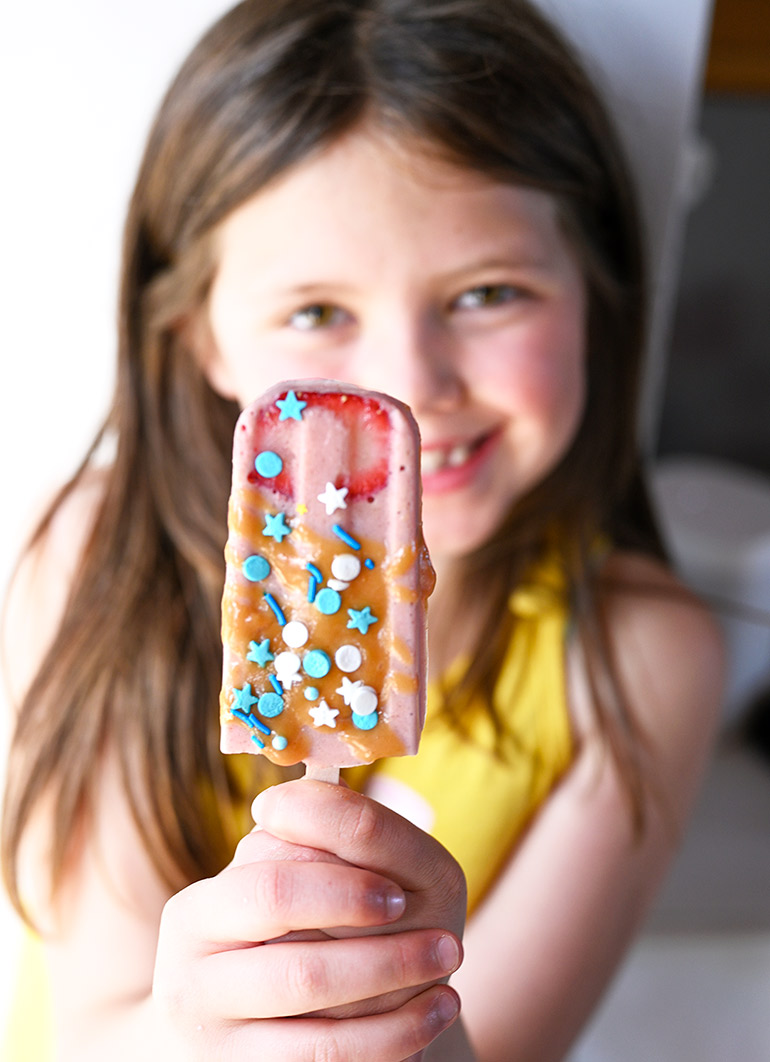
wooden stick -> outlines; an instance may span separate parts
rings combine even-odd
[[[325,767],[306,765],[304,778],[308,779],[322,781],[334,784],[339,784],[340,769],[337,767]]]

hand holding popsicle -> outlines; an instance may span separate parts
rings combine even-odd
[[[299,1060],[321,1057],[398,1062],[423,1049],[456,1018],[457,994],[440,982],[460,964],[459,938],[465,914],[464,878],[456,863],[437,842],[391,811],[346,788],[302,780],[265,791],[255,808],[265,828],[243,838],[232,864],[214,878],[190,886],[167,903],[160,932],[154,996],[190,1058],[251,1057]]]

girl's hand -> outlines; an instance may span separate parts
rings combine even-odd
[[[160,930],[154,985],[155,1000],[192,1058],[336,1059],[397,1062],[423,1049],[454,1020],[460,1007],[455,992],[441,983],[461,962],[459,938],[464,920],[465,894],[461,870],[440,845],[394,813],[346,788],[301,780],[265,792],[254,804],[261,827],[242,841],[232,864],[216,877],[190,886],[167,903]]]

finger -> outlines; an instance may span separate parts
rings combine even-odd
[[[204,970],[206,1006],[211,1014],[225,1014],[235,1019],[283,1017],[318,1011],[367,1000],[404,989],[432,984],[454,972],[461,962],[460,944],[452,935],[431,930],[422,930],[401,934],[315,943],[295,942],[219,953],[206,958]]]
[[[253,1058],[280,1059],[284,1062],[317,1062],[321,1059],[343,1059],[347,1062],[392,1062],[418,1054],[455,1021],[459,1012],[459,998],[451,988],[442,985],[430,988],[390,1013],[341,1020],[311,1018],[281,1019],[245,1022],[230,1029],[220,1040],[221,1048],[218,1058],[237,1059]],[[226,1047],[221,1042],[226,1037]]]
[[[252,862],[262,862],[284,860],[293,860],[309,862],[330,862],[343,863],[343,860],[331,853],[318,848],[295,844],[277,837],[262,828],[256,828],[239,841],[230,865],[237,866]]]
[[[307,863],[288,860],[228,867],[214,878],[195,883],[169,900],[163,912],[163,933],[189,952],[187,941],[198,941],[198,954],[207,954],[229,946],[237,947],[246,942],[258,943],[290,932],[307,928],[322,929],[335,926],[366,927],[391,924],[402,915],[405,907],[405,894],[398,885],[368,870],[329,863]]]
[[[443,894],[452,893],[464,896],[465,884],[460,868],[439,843],[396,813],[359,793],[326,783],[300,779],[264,790],[254,801],[253,814],[262,827],[275,836],[296,844],[327,850],[345,861],[390,876],[394,866],[400,867],[399,884],[408,891],[421,892],[441,888]]]

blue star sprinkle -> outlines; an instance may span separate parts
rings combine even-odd
[[[233,688],[234,699],[233,704],[233,710],[237,709],[248,715],[253,705],[257,703],[258,698],[253,696],[250,683],[246,683],[242,689]]]
[[[301,422],[302,416],[302,411],[307,404],[307,402],[299,400],[293,390],[289,390],[285,399],[275,401],[281,412],[279,419],[281,421],[291,419]]]
[[[272,537],[280,544],[285,536],[291,533],[291,528],[285,525],[285,513],[281,512],[277,514],[265,514],[266,523],[262,532],[263,536]]]
[[[378,618],[372,615],[370,607],[368,606],[360,610],[349,608],[348,613],[350,618],[347,627],[350,629],[357,629],[364,635],[368,633],[369,626],[379,621]]]
[[[270,640],[267,638],[259,643],[252,641],[249,644],[249,651],[247,655],[248,660],[257,664],[262,667],[266,667],[267,663],[274,660],[274,656],[270,650]]]

